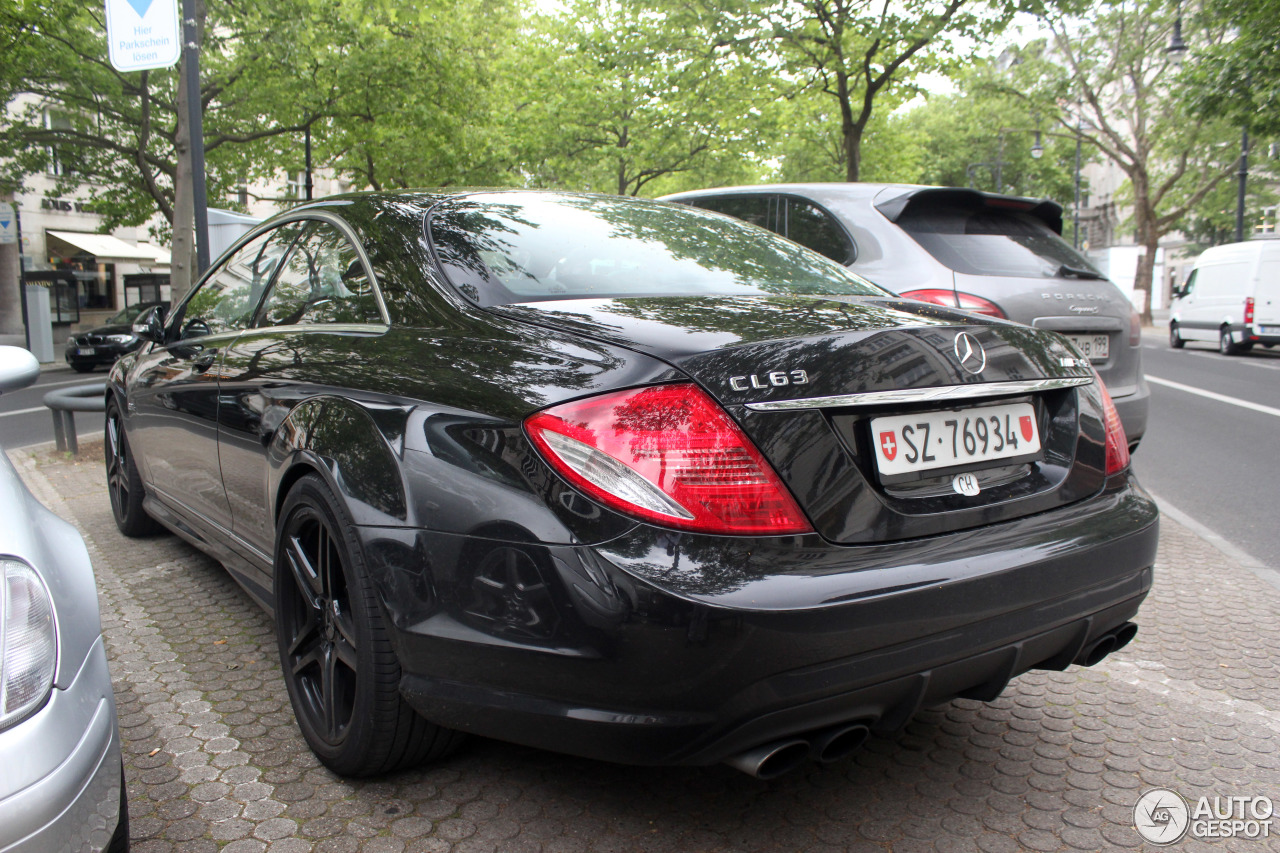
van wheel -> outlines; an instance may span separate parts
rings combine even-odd
[[[1237,344],[1233,341],[1227,328],[1223,327],[1220,331],[1219,349],[1222,354],[1228,356],[1233,356],[1238,354],[1243,351],[1241,346]]]
[[[1172,349],[1180,349],[1184,347],[1185,342],[1181,337],[1176,323],[1171,323],[1169,331],[1169,343]]]

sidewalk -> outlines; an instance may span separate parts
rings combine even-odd
[[[990,704],[961,699],[920,714],[899,735],[874,740],[849,761],[810,767],[767,784],[727,768],[626,768],[479,739],[439,764],[380,779],[343,781],[320,767],[299,736],[281,680],[273,624],[218,565],[173,536],[128,541],[115,530],[107,500],[99,446],[86,444],[78,459],[17,450],[16,465],[37,496],[83,532],[98,574],[104,631],[119,703],[135,853],[286,853],[308,850],[476,853],[703,853],[735,851],[977,851],[1141,849],[1132,814],[1139,795],[1153,787],[1167,787],[1187,798],[1280,796],[1280,591],[1171,518],[1163,519],[1154,590],[1135,620],[1141,629],[1135,642],[1094,668],[1026,673]],[[1214,842],[1186,838],[1176,850],[1280,850],[1279,818],[1270,837]]]

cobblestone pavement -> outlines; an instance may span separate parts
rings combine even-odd
[[[1053,851],[1140,848],[1131,813],[1140,792],[1152,786],[1170,787],[1187,797],[1280,795],[1280,591],[1168,519],[1164,523],[1155,590],[1139,615],[1139,640],[1095,668],[1022,675],[993,703],[959,701],[921,714],[897,737],[873,740],[858,756],[834,765],[809,767],[767,784],[727,768],[653,769],[620,767],[478,739],[444,763],[374,781],[346,782],[319,766],[299,736],[280,677],[271,623],[218,565],[172,536],[132,542],[117,534],[110,516],[98,447],[84,445],[80,460],[16,452],[19,468],[37,496],[81,528],[95,563],[125,747],[133,842],[136,853],[223,851],[525,851],[547,853],[590,851]],[[1280,838],[1184,841],[1176,850],[1280,850]]]

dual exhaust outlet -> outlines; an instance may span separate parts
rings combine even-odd
[[[748,750],[727,759],[725,763],[747,774],[763,780],[772,780],[795,769],[807,760],[830,763],[844,759],[861,748],[872,733],[865,723],[854,723],[825,729],[812,734],[777,741]],[[1072,662],[1085,666],[1094,666],[1111,653],[1125,646],[1135,638],[1138,628],[1133,622],[1126,622],[1103,634],[1082,648]]]
[[[807,760],[829,763],[841,760],[856,752],[866,741],[871,733],[867,725],[858,723],[833,727],[810,735],[778,741],[753,748],[727,759],[725,763],[749,775],[765,780],[775,779],[794,769]]]

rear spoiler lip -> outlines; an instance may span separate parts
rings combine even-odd
[[[967,188],[927,187],[917,187],[903,190],[883,199],[873,202],[874,208],[892,222],[897,222],[908,208],[922,203],[939,202],[971,209],[987,207],[1024,211],[1040,220],[1061,236],[1063,229],[1063,207],[1050,199],[1012,196],[984,192]],[[880,194],[886,195],[891,189]]]

